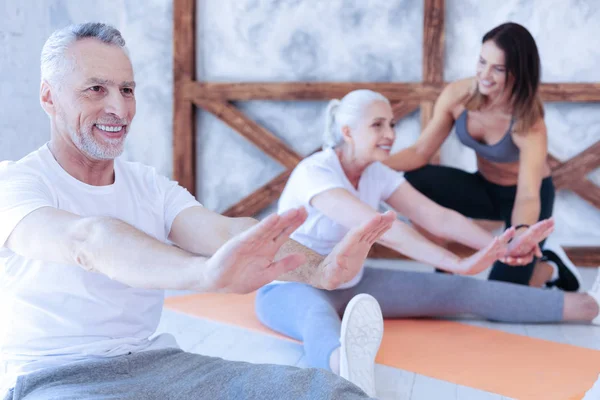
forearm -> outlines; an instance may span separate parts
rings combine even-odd
[[[460,258],[451,252],[433,243],[419,233],[411,227],[400,221],[395,221],[391,229],[384,234],[379,243],[409,257],[410,258],[449,271],[456,271]]]
[[[89,271],[100,273],[106,275],[112,279],[133,287],[153,289],[194,289],[211,287],[208,282],[202,282],[202,268],[207,258],[198,256],[176,247],[168,245],[151,237],[122,221],[111,218],[84,218],[77,226],[73,234],[74,239],[72,253],[74,263]]]
[[[446,210],[440,220],[431,231],[435,235],[444,239],[451,240],[467,246],[474,249],[479,250],[488,245],[494,238],[492,234],[461,214],[453,210]]]
[[[325,257],[320,255],[312,250],[292,239],[288,239],[276,254],[275,260],[279,260],[290,254],[302,254],[305,258],[305,262],[299,267],[279,277],[278,280],[306,283],[318,287],[322,287],[320,280],[323,266],[322,263]],[[258,223],[258,221],[252,218],[239,218],[229,233],[233,236],[246,230]]]
[[[194,254],[209,257],[216,253],[222,246],[235,236],[245,231],[258,223],[258,221],[252,218],[231,218],[220,215],[200,207],[192,207],[179,214],[173,223],[170,234],[169,239],[180,248]]]
[[[279,250],[276,256],[276,261],[290,254],[299,253],[305,255],[305,262],[298,268],[279,277],[278,280],[306,283],[318,287],[322,287],[320,280],[322,265],[324,257],[295,241],[290,238]]]
[[[539,196],[523,196],[521,197],[517,196],[513,209],[511,220],[513,226],[523,224],[532,225],[538,222],[541,208],[541,204]]]
[[[415,146],[410,146],[399,151],[388,158],[384,163],[391,168],[397,171],[411,171],[417,169],[426,165],[428,161],[426,157],[418,152]]]

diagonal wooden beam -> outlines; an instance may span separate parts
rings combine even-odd
[[[335,98],[340,98],[352,90],[361,89],[370,89],[381,93],[391,101],[416,101],[429,100],[434,101],[442,90],[443,86],[418,83],[360,82],[295,82],[277,83],[267,82],[233,83],[188,82],[184,90],[186,98],[192,101],[205,100],[237,101],[258,100],[321,100],[325,101]]]
[[[248,196],[226,210],[223,214],[224,215],[232,217],[246,217],[255,215],[271,204],[279,198],[293,169],[289,169],[278,176]],[[311,155],[321,150],[319,147],[310,153]]]
[[[416,111],[419,106],[419,103],[414,101],[400,101],[392,103],[392,109],[395,121],[403,118]]]
[[[186,98],[184,88],[195,79],[195,32],[196,0],[175,0],[173,6],[173,50],[174,54],[173,63],[174,88],[173,97],[173,175],[176,180],[191,193],[195,195],[196,183],[196,134],[195,109],[192,103]]]
[[[555,170],[555,169],[560,167],[563,163],[552,155],[548,153],[547,160],[551,170]]]
[[[551,155],[548,156],[548,161],[552,170],[553,181],[557,190],[566,189],[571,190],[600,210],[600,188],[587,178],[587,174],[600,166],[600,141],[599,141],[574,157],[563,163]]]
[[[222,214],[229,217],[246,217],[255,215],[274,202],[279,198],[292,171],[293,170],[287,170],[259,189],[241,201],[227,209]]]
[[[554,183],[557,188],[568,188],[579,181],[584,180],[589,173],[600,166],[600,140],[574,157],[563,163],[555,159],[558,163],[551,161],[552,174]]]
[[[207,111],[213,114],[242,136],[255,145],[272,158],[287,168],[294,168],[303,158],[288,147],[278,138],[259,124],[249,118],[242,112],[228,102],[209,100],[195,99],[195,104]]]
[[[569,189],[579,195],[580,197],[596,207],[596,208],[600,209],[600,188],[591,181],[587,179],[583,179],[569,185]]]

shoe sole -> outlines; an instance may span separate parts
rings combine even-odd
[[[383,318],[379,304],[373,297],[367,294],[361,294],[356,296],[350,301],[345,310],[341,326],[340,371],[341,376],[359,387],[369,396],[375,397],[374,369],[376,356],[380,346],[383,335]]]
[[[563,280],[565,283],[564,287],[556,286],[563,290],[573,292],[579,291],[581,284],[581,277],[576,267],[569,262],[564,262],[562,257],[568,258],[562,249],[544,249],[542,261],[549,261],[555,263],[558,269],[559,281]]]

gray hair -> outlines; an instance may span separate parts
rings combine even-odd
[[[94,22],[78,24],[71,25],[53,32],[44,45],[41,54],[41,77],[42,81],[55,82],[66,72],[67,67],[65,53],[70,44],[86,38],[94,38],[104,43],[121,47],[128,56],[128,53],[125,42],[119,30],[107,24]]]
[[[341,100],[335,99],[330,101],[325,112],[326,124],[323,136],[323,149],[336,147],[343,142],[343,139],[341,130],[343,126],[348,126],[353,127],[363,115],[366,108],[375,101],[383,101],[389,104],[389,100],[381,94],[367,89],[355,90],[345,95]]]

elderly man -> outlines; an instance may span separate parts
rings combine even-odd
[[[395,215],[385,214],[348,233],[344,241],[324,258],[289,239],[289,235],[306,219],[306,211],[299,209],[266,218],[262,223],[250,218],[227,218],[203,208],[183,187],[157,174],[153,168],[119,159],[136,108],[134,76],[123,38],[115,28],[95,22],[61,29],[50,36],[42,51],[40,103],[51,120],[51,139],[47,144],[17,162],[0,163],[0,302],[1,308],[0,347],[4,377],[2,389],[8,399],[215,399],[234,398],[257,399],[358,399],[368,397],[348,381],[324,371],[281,366],[239,363],[182,352],[169,334],[150,338],[155,331],[163,308],[164,289],[185,289],[203,292],[251,292],[275,279],[303,282],[330,290],[351,279],[360,269],[372,244],[390,227]]]

